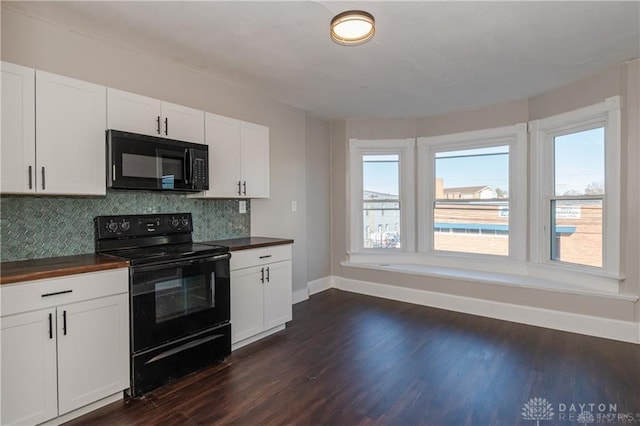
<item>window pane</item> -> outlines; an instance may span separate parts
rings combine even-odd
[[[387,202],[383,203],[377,202],[365,202],[363,204],[363,214],[364,236],[363,247],[368,248],[400,248],[400,204],[397,202]]]
[[[388,155],[363,155],[363,199],[398,199],[399,189],[399,154]]]
[[[604,127],[554,137],[555,168],[555,196],[588,195],[597,195],[604,194]]]
[[[482,254],[509,255],[509,145],[486,148],[444,152],[436,154],[435,167],[436,171],[434,217],[434,250],[441,250]]]
[[[602,267],[602,222],[603,217],[602,212],[603,200],[552,200],[551,205],[552,218],[551,235],[551,258],[558,261],[598,267]]]
[[[363,248],[400,248],[400,225],[399,178],[399,154],[363,155]]]

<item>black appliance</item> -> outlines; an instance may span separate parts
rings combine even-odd
[[[192,192],[196,192],[209,189],[208,164],[208,146],[204,145],[107,129],[107,187],[117,189],[135,189]]]
[[[99,216],[94,219],[96,251],[129,260],[130,311],[131,395],[138,396],[172,380],[212,364],[230,354],[231,350],[229,247],[192,243],[192,217],[190,213],[169,214]]]

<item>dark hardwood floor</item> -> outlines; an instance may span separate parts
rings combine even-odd
[[[615,424],[640,422],[640,346],[381,299],[330,289],[294,306],[294,319],[284,331],[236,351],[222,363],[158,389],[142,398],[112,404],[75,420],[68,424],[115,425],[205,425],[217,424],[260,425],[300,424],[315,425],[361,425],[374,424],[397,425],[536,425],[538,419],[540,425]],[[553,409],[553,416],[532,409],[533,401],[525,407],[534,396]]]

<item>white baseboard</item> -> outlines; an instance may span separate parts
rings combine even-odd
[[[331,288],[399,301],[503,320],[582,334],[633,343],[640,343],[640,323],[623,321],[527,306],[511,304],[429,291],[349,279],[334,276],[327,280],[332,284]],[[322,290],[314,291],[309,294],[314,294]]]
[[[102,407],[112,403],[124,399],[124,391],[120,391],[112,395],[99,400],[77,409],[73,411],[56,418],[49,420],[42,425],[60,425],[85,414],[89,413]]]
[[[238,342],[232,343],[232,351],[239,349],[249,344],[253,343],[270,335],[276,333],[285,329],[287,324],[283,324],[264,331],[258,334],[247,338]]]
[[[309,299],[309,290],[308,288],[304,288],[299,290],[293,291],[292,298],[292,304],[296,304]]]
[[[337,277],[333,276],[328,276],[310,282],[307,284],[308,290],[308,294],[311,295],[333,288],[337,287],[335,283]]]

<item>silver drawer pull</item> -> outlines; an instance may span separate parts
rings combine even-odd
[[[46,293],[41,295],[41,297],[46,297],[58,295],[70,293],[72,293],[73,290],[65,290],[63,291],[56,292],[50,293]]]

